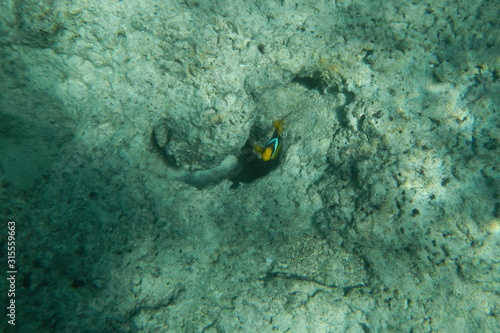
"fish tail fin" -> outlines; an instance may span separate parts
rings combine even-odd
[[[280,119],[282,120],[277,120],[273,121],[273,123],[274,129],[278,131],[278,135],[282,135],[281,134],[283,131],[284,119]]]

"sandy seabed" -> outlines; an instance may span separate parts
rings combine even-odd
[[[499,332],[500,324],[499,73],[499,7],[495,1],[437,1],[433,2],[389,1],[128,1],[10,1],[0,5],[0,207],[6,226],[0,239],[2,263],[8,262],[8,221],[16,221],[16,329],[28,332]],[[283,118],[282,148],[278,159],[263,163],[251,149],[252,144],[264,145],[273,133],[272,122]],[[10,289],[9,279],[1,279],[2,290]]]

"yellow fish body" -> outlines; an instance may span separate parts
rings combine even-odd
[[[261,157],[262,161],[269,161],[275,159],[278,155],[281,149],[282,143],[282,139],[281,135],[283,130],[284,119],[280,120],[277,120],[273,122],[274,131],[272,136],[270,140],[266,143],[264,147],[254,144],[253,147],[254,151],[258,153]]]

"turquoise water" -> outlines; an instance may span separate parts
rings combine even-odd
[[[408,2],[312,1],[293,3],[289,1],[217,2],[195,1],[128,1],[75,3],[64,1],[5,1],[0,7],[0,176],[4,226],[1,242],[5,275],[2,288],[8,316],[4,316],[6,332],[210,332],[499,332],[498,263],[500,241],[498,149],[498,6],[493,2]],[[273,136],[273,121],[284,119],[280,156],[266,163],[252,147],[266,144]]]

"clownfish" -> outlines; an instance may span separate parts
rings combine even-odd
[[[269,161],[275,159],[278,155],[281,149],[282,143],[282,139],[281,135],[283,131],[284,118],[280,120],[273,121],[274,132],[272,136],[268,142],[266,143],[264,147],[254,144],[253,147],[254,151],[260,155],[262,161]]]

